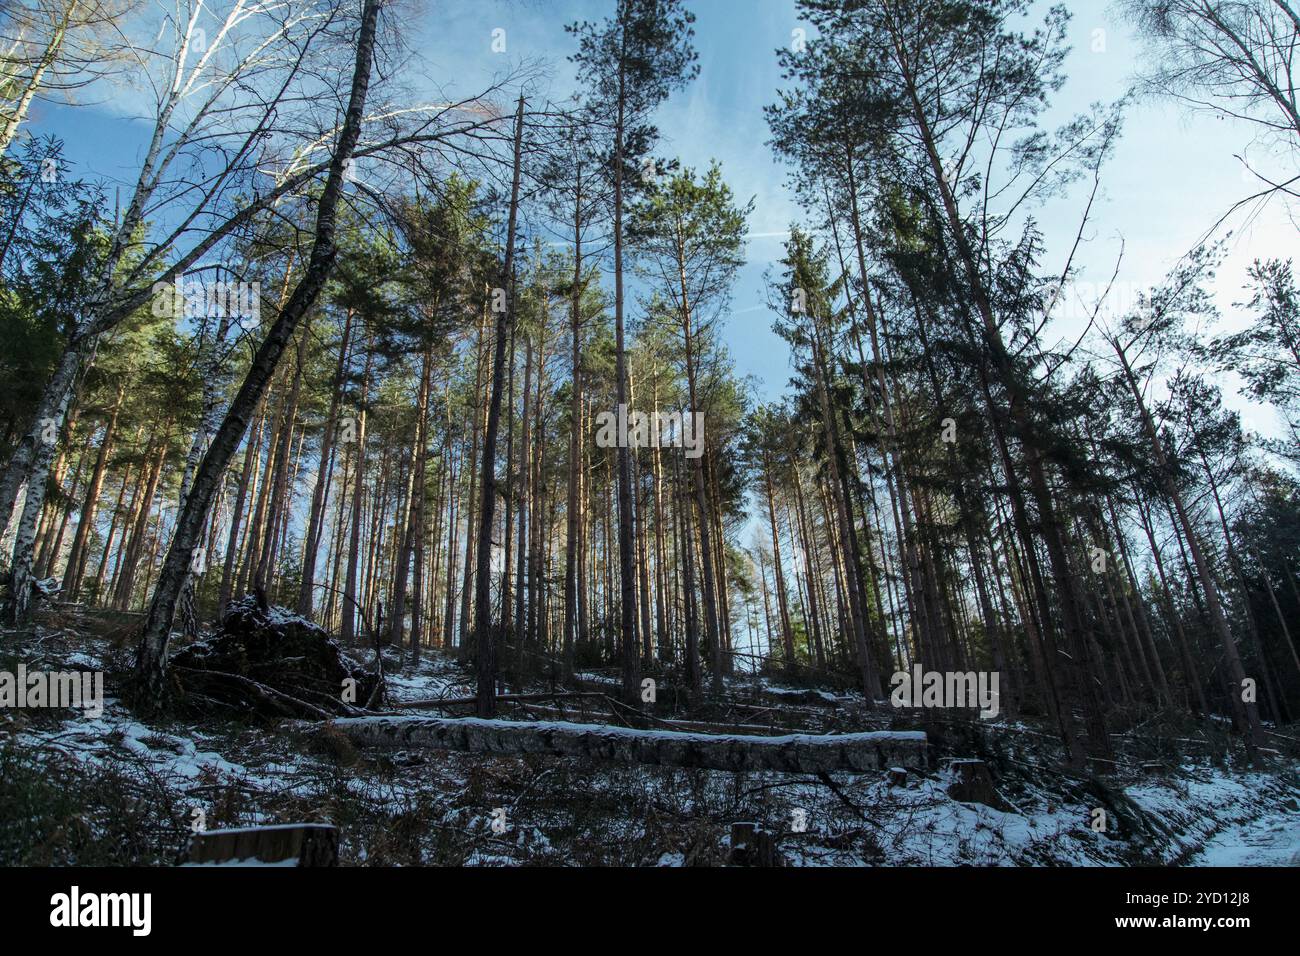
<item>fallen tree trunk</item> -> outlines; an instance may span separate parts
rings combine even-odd
[[[766,737],[645,730],[561,722],[517,722],[471,718],[449,719],[404,716],[344,718],[333,724],[360,746],[431,749],[502,755],[542,754],[587,758],[621,763],[737,771],[775,771],[795,773],[868,772],[891,766],[924,767],[927,742],[924,732],[878,732],[838,735],[791,735]]]
[[[664,730],[679,732],[697,732],[708,735],[774,736],[784,731],[788,733],[795,732],[785,728],[755,724],[744,724],[652,718],[655,726]],[[563,721],[576,719],[577,715],[558,706],[546,706],[525,701],[514,701],[524,705],[523,710],[530,718]],[[634,709],[603,694],[588,695],[613,702],[629,713]],[[586,721],[602,719],[602,714],[597,713],[590,716],[584,714],[581,719]],[[498,701],[506,700],[507,696],[497,696]]]
[[[511,694],[496,695],[494,699],[499,703],[512,702],[528,702],[561,699],[595,699],[607,697],[606,693],[598,692],[548,692],[544,693]],[[439,709],[465,705],[476,705],[477,697],[460,697],[462,698],[424,699],[394,702],[389,705],[394,709]]]

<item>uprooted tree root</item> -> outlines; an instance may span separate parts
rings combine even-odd
[[[231,711],[242,716],[320,719],[361,714],[378,687],[378,678],[348,658],[323,628],[280,607],[269,607],[250,597],[231,604],[214,634],[177,652],[169,666],[174,676],[175,706],[181,712],[198,716],[217,711]]]

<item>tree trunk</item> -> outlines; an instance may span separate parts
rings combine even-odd
[[[1114,344],[1127,383],[1138,409],[1143,428],[1159,468],[1162,483],[1182,528],[1205,599],[1211,624],[1223,650],[1231,684],[1229,698],[1238,728],[1246,737],[1251,752],[1263,740],[1256,702],[1242,700],[1245,673],[1219,597],[1218,589],[1179,489],[1173,478],[1159,437],[1124,351],[1116,340]]]
[[[582,389],[581,346],[582,324],[581,310],[582,296],[582,167],[580,163],[576,170],[574,230],[574,269],[572,283],[570,324],[571,338],[571,376],[569,458],[566,510],[566,533],[564,575],[563,674],[565,680],[572,679],[577,622],[576,592],[582,585],[577,562],[578,538],[581,529],[580,504],[580,473],[582,462]]]
[[[89,536],[94,524],[97,507],[107,469],[107,462],[112,449],[118,420],[125,394],[126,387],[124,383],[119,386],[116,398],[102,437],[92,476],[86,491],[81,513],[69,555],[63,581],[63,591],[71,598],[75,598],[79,591],[85,569],[88,550]]]
[[[298,613],[310,620],[313,616],[315,573],[333,469],[339,405],[349,356],[353,310],[346,309],[334,379],[331,390],[330,403],[321,440],[320,457],[305,534],[300,590],[297,607]]]
[[[42,83],[45,74],[57,58],[62,47],[72,18],[80,4],[80,0],[72,0],[66,3],[41,55],[16,98],[13,108],[5,112],[3,123],[0,127],[0,159],[4,156],[26,116],[31,103]]]
[[[515,125],[513,176],[504,265],[502,272],[504,301],[497,315],[491,390],[480,470],[481,502],[477,538],[475,591],[476,695],[478,716],[486,718],[495,716],[496,649],[491,617],[491,540],[497,492],[496,447],[500,421],[507,336],[514,317],[514,254],[521,171],[521,158],[524,117],[524,100],[521,94],[518,102]]]
[[[346,166],[359,137],[372,66],[381,0],[364,0],[356,46],[356,58],[348,105],[318,205],[316,225],[310,258],[303,276],[254,357],[248,373],[195,476],[192,489],[177,519],[174,534],[160,573],[137,654],[135,673],[140,699],[148,707],[160,707],[165,699],[165,674],[166,654],[177,602],[210,504],[225,470],[296,327],[315,302],[331,271],[336,257],[336,217]]]

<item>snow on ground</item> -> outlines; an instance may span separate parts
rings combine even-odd
[[[621,686],[621,678],[594,672],[575,672],[574,676],[579,680],[587,683],[598,684],[603,684],[613,686]]]
[[[415,667],[408,662],[399,670],[385,670],[386,689],[390,702],[402,702],[415,700],[453,698],[472,696],[473,690],[463,672],[456,669],[452,661],[444,657],[425,655]]]
[[[1190,866],[1300,866],[1300,815],[1293,809],[1269,813],[1245,823],[1228,826],[1205,842],[1201,848],[1187,861]]]
[[[1146,839],[1112,823],[1112,833],[1092,832],[1088,805],[1060,800],[1044,787],[1015,795],[1019,813],[955,801],[946,794],[953,774],[945,764],[928,774],[908,773],[905,785],[895,786],[880,774],[836,775],[836,782],[856,813],[819,781],[776,774],[748,775],[755,784],[773,784],[781,789],[781,805],[770,814],[766,825],[778,828],[798,809],[807,814],[804,833],[786,832],[780,849],[790,865],[1002,866],[1009,865],[1123,865],[1134,861],[1134,843]],[[1300,792],[1269,775],[1186,765],[1173,774],[1126,787],[1123,794],[1151,818],[1166,840],[1151,862],[1197,865],[1295,865],[1300,862]],[[133,718],[116,700],[108,699],[102,717],[71,716],[58,725],[25,728],[17,737],[24,747],[60,752],[78,761],[108,761],[128,755],[182,789],[216,780],[260,788],[289,790],[308,757],[284,752],[281,740],[251,761],[246,752],[235,758],[222,752],[223,739],[191,728],[153,729]],[[474,865],[505,865],[517,860],[516,852],[526,844],[529,852],[558,853],[545,830],[559,820],[541,814],[498,838],[486,839],[465,862]],[[595,770],[596,786],[614,792],[626,787],[632,774],[641,774],[636,789],[661,800],[683,777],[659,770],[606,766]],[[393,683],[401,699],[456,695],[455,672],[432,661]],[[358,778],[347,788],[364,794],[376,809],[399,813],[411,802],[411,792],[399,782],[380,786]],[[489,827],[486,815],[449,813],[429,824],[479,831]],[[704,788],[721,793],[733,784],[733,774],[703,771]],[[668,849],[657,855],[657,866],[685,865],[688,856]],[[434,754],[429,759],[446,771],[459,763]]]
[[[862,701],[861,695],[836,695],[822,689],[807,689],[791,688],[773,684],[766,684],[763,688],[764,692],[779,698],[786,697],[801,699],[817,698],[831,705],[838,705]]]
[[[264,782],[292,767],[280,761],[263,764],[255,773],[245,766],[228,759],[214,749],[210,749],[212,738],[194,729],[187,729],[185,733],[168,733],[148,726],[133,718],[117,699],[109,698],[104,701],[104,713],[98,718],[72,717],[53,728],[28,728],[18,735],[18,742],[24,747],[52,749],[78,761],[104,760],[125,753],[137,758],[158,773],[191,781],[213,775],[242,778],[257,782]]]
[[[908,771],[902,784],[883,774],[837,774],[829,781],[796,775],[673,770],[540,758],[530,760],[410,751],[339,768],[306,744],[320,729],[310,722],[285,722],[270,730],[173,723],[159,729],[143,724],[111,697],[98,719],[70,712],[63,721],[0,721],[0,735],[12,732],[23,750],[84,763],[129,763],[146,770],[189,803],[218,786],[301,797],[316,806],[337,786],[363,801],[375,818],[343,828],[350,861],[391,863],[405,844],[385,844],[386,831],[423,832],[426,840],[451,841],[452,849],[422,849],[416,858],[479,865],[621,860],[673,867],[724,860],[729,823],[750,818],[781,834],[779,850],[789,865],[979,866],[1176,864],[1206,866],[1300,866],[1300,793],[1295,762],[1280,772],[1242,772],[1190,761],[1158,775],[1132,776],[1109,788],[1134,815],[1115,814],[1106,833],[1091,830],[1089,797],[1050,771],[1033,771],[998,784],[1019,813],[956,801],[946,793],[954,778],[947,759],[923,773]],[[450,657],[428,655],[417,665],[386,666],[390,699],[396,701],[467,696],[466,674]],[[491,833],[493,808],[509,807],[509,830]],[[275,822],[275,816],[249,809],[240,822]],[[1026,728],[1006,727],[1006,738],[1023,741],[1033,736]],[[809,692],[770,684],[763,689],[777,695]],[[78,666],[98,666],[98,658],[78,652]],[[634,856],[607,849],[613,845],[639,846]],[[828,702],[846,698],[819,692]]]
[[[926,778],[910,773],[905,787],[894,787],[875,776],[863,776],[844,788],[846,793],[863,811],[867,839],[840,848],[834,839],[815,839],[846,824],[838,806],[830,804],[831,820],[819,809],[809,815],[809,836],[788,838],[781,847],[793,865],[984,866],[1026,865],[1109,866],[1139,863],[1146,865],[1294,865],[1300,861],[1300,792],[1271,775],[1189,767],[1169,779],[1124,788],[1123,795],[1144,812],[1157,833],[1139,832],[1137,821],[1121,821],[1111,812],[1106,832],[1094,832],[1089,803],[1063,800],[1049,790],[1037,788],[1019,801],[1019,812],[1003,812],[983,805],[956,801],[946,795],[952,774],[946,769]],[[826,804],[814,784],[785,792],[792,806]]]
[[[1187,865],[1288,865],[1300,852],[1300,790],[1280,783],[1276,777],[1259,773],[1232,774],[1217,770],[1184,766],[1176,778],[1166,784],[1131,787],[1127,792],[1141,807],[1183,831],[1178,840],[1180,854]]]

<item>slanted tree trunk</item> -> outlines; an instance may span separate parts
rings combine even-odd
[[[10,620],[16,626],[26,624],[30,617],[32,566],[37,522],[44,507],[46,485],[57,447],[59,432],[63,425],[72,398],[73,380],[81,364],[79,352],[68,350],[56,370],[54,387],[49,388],[30,431],[19,443],[0,487],[0,536],[10,520],[21,482],[26,480],[27,492],[15,534],[10,573],[10,586],[12,597]],[[57,392],[57,401],[49,408],[47,400]]]
[[[1123,375],[1136,404],[1143,429],[1158,466],[1162,483],[1183,532],[1204,597],[1211,625],[1222,647],[1230,681],[1229,698],[1237,727],[1246,737],[1251,752],[1263,741],[1263,734],[1255,701],[1242,701],[1246,675],[1220,599],[1218,588],[1180,491],[1171,473],[1167,457],[1124,349],[1115,341],[1113,345],[1119,357]]]
[[[348,104],[318,206],[312,249],[304,274],[254,357],[248,373],[197,472],[189,495],[177,518],[174,534],[160,573],[137,654],[135,673],[138,697],[146,707],[158,708],[165,700],[165,670],[167,649],[178,599],[212,499],[283,352],[300,321],[312,307],[331,272],[337,252],[336,237],[337,208],[342,191],[345,166],[358,141],[370,79],[381,0],[364,0],[356,43],[356,57]]]
[[[43,51],[15,98],[12,108],[0,112],[4,122],[0,126],[0,159],[4,156],[26,116],[31,103],[42,84],[45,75],[60,53],[72,20],[82,0],[72,0],[65,3]]]

